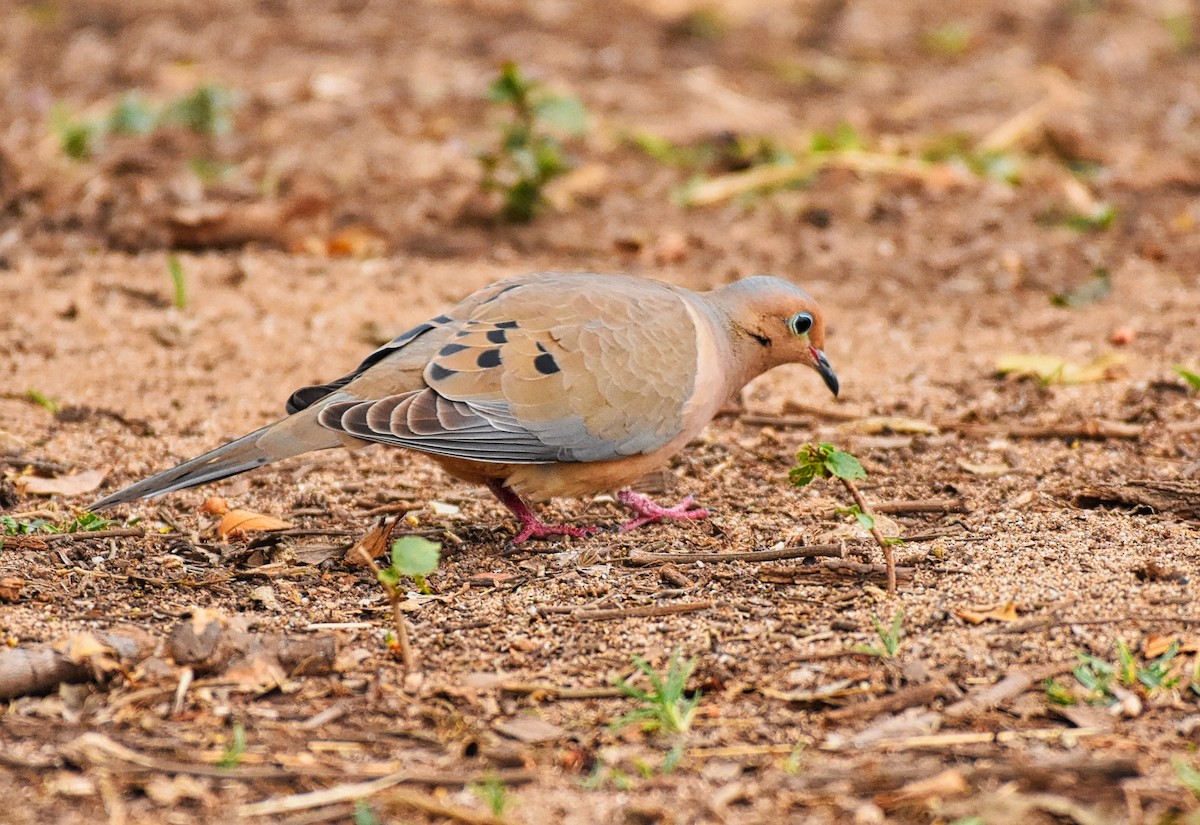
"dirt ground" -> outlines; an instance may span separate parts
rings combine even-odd
[[[793,279],[819,298],[832,322],[827,350],[844,387],[835,401],[807,369],[785,366],[759,380],[651,485],[667,500],[690,493],[715,513],[708,521],[505,550],[514,522],[486,492],[448,478],[424,459],[384,448],[321,453],[119,511],[105,532],[8,536],[0,555],[1,686],[19,658],[53,642],[100,676],[8,698],[0,722],[0,822],[282,821],[585,823],[952,822],[1173,822],[1196,816],[1200,637],[1200,402],[1173,367],[1200,370],[1200,12],[1182,0],[666,2],[282,0],[210,3],[46,0],[0,7],[0,516],[68,523],[95,494],[35,496],[27,480],[101,470],[107,492],[278,418],[292,389],[341,375],[374,346],[490,281],[534,270],[628,271],[702,289],[762,271]],[[495,148],[501,114],[485,91],[506,59],[555,92],[578,96],[591,116],[585,136],[567,143],[576,171],[551,186],[553,205],[528,226],[501,223],[481,186],[478,153]],[[444,544],[430,599],[409,612],[419,669],[406,675],[387,645],[389,602],[369,571],[343,562],[344,551],[389,513]],[[903,543],[899,592],[882,590],[878,549],[847,526],[845,493],[830,481],[795,490],[786,481],[798,447],[822,439],[858,455],[870,474],[862,489]],[[231,121],[201,134],[176,125],[96,139],[85,158],[68,158],[53,123],[104,118],[128,91],[159,107],[206,83],[232,94]],[[640,655],[661,671],[675,648],[696,659],[697,719],[683,736],[609,725],[637,705],[613,688]],[[738,185],[784,154],[821,164],[788,186],[687,204],[698,180]],[[284,534],[220,537],[200,505],[210,495],[293,524]],[[998,376],[999,358],[1031,353],[1108,366],[1076,383]],[[846,558],[723,559],[634,565],[630,554],[782,551],[839,540]],[[1112,664],[1121,638],[1145,680],[1090,694],[1072,670],[1086,653]],[[189,629],[261,645],[241,662],[185,657]],[[607,499],[547,504],[554,518],[613,525],[623,514]],[[882,643],[871,622],[902,612],[903,635],[894,657],[855,651]],[[138,641],[117,668],[83,634]],[[186,306],[175,307],[167,256],[175,250],[187,288]],[[812,153],[813,136],[838,136],[861,152]],[[1155,679],[1154,660],[1175,640],[1181,651]]]

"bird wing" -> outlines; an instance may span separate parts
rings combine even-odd
[[[339,400],[325,405],[319,416],[320,425],[364,440],[395,444],[426,452],[482,462],[525,463],[601,461],[651,452],[665,445],[683,430],[684,410],[695,389],[699,332],[682,293],[670,286],[634,278],[580,274],[551,274],[508,280],[476,294],[450,312],[412,330],[369,356],[356,372],[316,390],[338,390],[361,400]],[[423,382],[412,381],[413,371],[420,368]]]

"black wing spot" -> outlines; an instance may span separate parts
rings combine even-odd
[[[498,328],[507,329],[517,328],[519,326],[518,322],[510,320],[510,321],[499,322],[494,325]]]
[[[446,315],[442,314],[430,320],[430,324],[444,324],[449,323],[452,319]]]
[[[486,369],[496,367],[501,364],[501,354],[499,349],[488,349],[481,352],[477,358],[476,362],[479,367]]]
[[[486,335],[488,341],[494,344],[503,344],[507,342],[507,332],[503,329],[492,329],[487,332]]]
[[[433,324],[428,322],[419,325],[398,336],[388,343],[395,345],[399,345],[407,343],[414,339],[421,334],[434,328]]]
[[[539,342],[535,342],[537,347],[538,351],[542,353],[546,353],[547,351],[543,345]]]
[[[430,378],[434,381],[441,381],[446,379],[455,374],[456,370],[448,369],[434,362],[429,365]]]
[[[545,353],[534,358],[534,365],[538,372],[544,375],[553,375],[561,370],[552,354]]]
[[[448,356],[470,348],[466,345],[451,342],[445,345],[439,352],[439,356]]]

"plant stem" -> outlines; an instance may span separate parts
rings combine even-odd
[[[379,578],[381,570],[377,563],[371,558],[365,549],[360,549],[359,555],[371,570],[376,579],[384,589],[388,597],[392,612],[395,633],[400,649],[402,663],[406,671],[413,669],[413,656],[408,633],[407,624],[400,606],[402,599],[400,590],[385,583]]]
[[[896,569],[893,545],[886,540],[874,522],[874,515],[870,510],[865,499],[853,481],[848,479],[839,477],[839,479],[854,499],[861,513],[872,516],[872,525],[870,529],[871,534],[883,551],[887,572],[887,591],[890,595],[896,592]]]

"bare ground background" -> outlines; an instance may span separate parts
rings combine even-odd
[[[2,515],[65,523],[90,496],[33,496],[20,479],[100,469],[107,491],[277,418],[291,389],[341,374],[374,345],[489,281],[538,268],[635,272],[701,288],[762,271],[794,279],[820,298],[832,320],[828,350],[845,390],[835,403],[807,370],[783,368],[762,379],[657,481],[667,497],[695,493],[713,519],[504,553],[512,523],[490,497],[394,450],[323,454],[121,512],[142,536],[10,536],[0,552],[0,622],[10,654],[91,632],[144,633],[147,647],[101,681],[10,699],[0,720],[0,821],[198,822],[264,818],[241,806],[390,775],[398,786],[361,790],[360,821],[491,821],[478,782],[504,783],[503,822],[1169,822],[1195,813],[1196,799],[1181,779],[1197,745],[1198,401],[1172,367],[1198,368],[1200,20],[1193,5],[1154,0],[856,3],[341,2],[47,2],[0,9],[0,434]],[[480,186],[476,154],[495,145],[499,114],[484,95],[504,59],[588,107],[589,132],[569,146],[580,171],[555,185],[555,206],[529,226],[501,225]],[[677,572],[628,564],[631,551],[698,553],[790,548],[842,535],[844,496],[830,483],[793,490],[785,477],[798,446],[822,438],[863,458],[870,501],[893,504],[905,570],[897,596],[827,560],[678,563]],[[341,561],[344,549],[374,524],[382,507],[446,543],[433,601],[410,613],[421,669],[406,676],[387,648],[388,604],[368,573]],[[65,156],[53,120],[104,116],[132,89],[159,105],[208,82],[236,95],[229,132],[202,136],[178,127],[110,137],[80,161]],[[699,712],[675,771],[658,769],[671,739],[607,725],[631,707],[610,690],[639,654],[661,668],[674,648],[698,659]],[[841,123],[884,169],[837,161],[793,186],[687,208],[679,194],[693,174],[718,179],[758,160],[751,145],[806,158],[813,135],[834,135]],[[1162,689],[1116,685],[1117,712],[1091,705],[1071,671],[1081,651],[1111,662],[1120,637],[1143,667],[1174,638],[1182,648]],[[225,636],[266,640],[266,653],[240,665],[182,668],[178,627],[226,621]],[[1034,352],[1085,364],[1113,353],[1125,358],[1101,380],[1072,384],[998,378],[997,358]],[[219,539],[198,505],[211,493],[302,528],[278,540]],[[871,623],[903,609],[904,638],[894,659],[853,652],[854,645],[879,643]],[[345,798],[327,807],[264,814],[272,822],[350,821],[354,808]],[[609,502],[554,502],[553,516],[615,523]],[[1107,271],[1112,293],[1074,308],[1050,300],[1094,282]],[[639,149],[639,135],[699,150],[691,166]],[[1016,620],[969,623],[961,611],[1012,601]],[[190,300],[174,308],[166,255],[179,251]],[[316,645],[319,668],[278,664],[284,644]],[[1053,674],[1078,705],[1053,704],[1042,683]],[[919,498],[962,503],[924,514],[904,508]],[[1019,183],[994,180],[995,163],[1019,168]],[[651,617],[620,613],[648,606],[688,611]],[[1012,688],[980,702],[980,694],[1007,677]],[[30,400],[29,389],[59,404],[57,414]],[[936,166],[952,146],[967,160]]]

